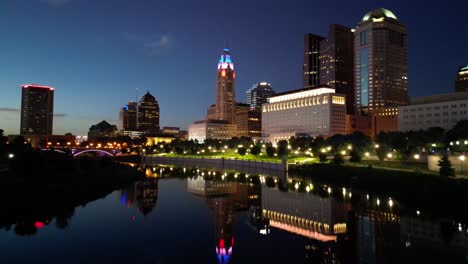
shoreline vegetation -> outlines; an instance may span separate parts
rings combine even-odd
[[[82,157],[77,159],[50,151],[45,152],[32,152],[26,153],[9,163],[9,170],[0,174],[0,200],[6,201],[0,214],[0,229],[9,229],[13,227],[18,235],[31,235],[36,233],[38,228],[50,223],[55,219],[56,226],[60,228],[66,228],[74,212],[75,208],[105,197],[114,191],[127,186],[139,178],[144,177],[143,173],[128,165],[118,163],[107,157],[100,158]]]

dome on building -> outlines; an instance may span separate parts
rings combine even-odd
[[[398,20],[398,19],[393,12],[387,9],[383,8],[379,8],[369,12],[363,17],[362,22],[368,21],[369,20],[373,18],[377,19],[382,18],[389,18],[393,19]]]
[[[149,93],[149,92],[148,90],[146,94],[142,96],[141,101],[144,102],[155,102],[156,100],[154,96]]]

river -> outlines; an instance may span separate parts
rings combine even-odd
[[[149,168],[147,178],[136,182],[121,190],[117,190],[106,197],[76,208],[65,216],[22,220],[9,228],[0,228],[0,263],[247,263],[468,263],[468,230],[466,225],[451,220],[424,216],[425,212],[410,210],[388,197],[370,197],[340,186],[315,185],[311,183],[290,181],[289,186],[281,186],[275,178],[231,172],[164,167]]]

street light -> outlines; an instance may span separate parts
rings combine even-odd
[[[420,160],[420,155],[419,154],[415,154],[414,157],[414,159],[418,160],[419,158]]]
[[[459,157],[459,158],[461,162],[461,174],[464,175],[463,170],[463,166],[465,158],[465,157],[466,156],[462,155],[460,156]]]
[[[8,156],[9,159],[13,159],[15,155],[12,153],[11,152]]]

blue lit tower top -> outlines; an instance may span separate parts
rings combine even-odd
[[[228,69],[234,70],[234,64],[231,58],[230,53],[228,48],[224,48],[219,61],[218,64],[218,70],[223,69]]]

